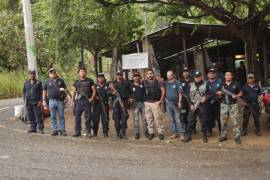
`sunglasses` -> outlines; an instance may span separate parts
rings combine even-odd
[[[36,75],[36,73],[30,73],[28,74],[35,75]]]

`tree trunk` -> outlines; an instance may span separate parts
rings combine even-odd
[[[258,60],[257,54],[258,46],[258,37],[256,33],[250,32],[248,38],[245,43],[245,49],[246,65],[247,73],[254,73],[256,77],[257,80],[262,80],[263,76],[262,75],[262,70],[260,64]]]
[[[114,47],[112,51],[112,61],[110,71],[110,76],[111,80],[115,80],[116,72],[117,72],[118,58],[118,48],[116,47]]]
[[[94,69],[96,77],[97,77],[98,73],[98,54],[96,53],[92,56],[94,56]]]
[[[103,63],[102,65],[102,60],[101,56],[98,56],[98,64],[99,68],[97,69],[99,69],[99,73],[102,73],[103,71],[103,66],[102,68]]]

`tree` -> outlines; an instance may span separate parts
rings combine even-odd
[[[270,0],[174,0],[170,1],[162,0],[132,0],[128,1],[124,0],[96,0],[105,6],[110,6],[114,7],[119,6],[130,4],[146,4],[146,3],[158,6],[166,10],[162,12],[165,15],[178,17],[177,16],[192,20],[195,19],[199,19],[207,17],[211,17],[220,22],[226,25],[229,29],[245,42],[246,46],[248,72],[254,71],[254,67],[259,64],[258,63],[256,55],[259,36],[267,30],[270,20]]]
[[[55,22],[57,29],[57,34],[59,35],[59,39],[60,47],[82,47],[88,50],[93,55],[94,59],[94,65],[96,75],[98,72],[98,62],[100,55],[105,49],[109,49],[115,46],[118,46],[140,36],[141,32],[141,21],[136,18],[134,11],[131,7],[125,6],[127,7],[109,8],[104,8],[99,4],[94,1],[84,0],[80,1],[72,0],[58,0],[53,2],[53,11],[55,18]]]

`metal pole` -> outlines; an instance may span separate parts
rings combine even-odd
[[[32,22],[32,17],[30,4],[30,0],[22,0],[23,8],[24,21],[25,33],[26,45],[27,55],[28,69],[35,70],[37,74],[36,75],[38,78],[38,73],[36,57],[36,49],[34,41],[33,27]]]

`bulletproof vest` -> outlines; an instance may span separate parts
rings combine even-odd
[[[155,79],[153,83],[149,83],[146,79],[144,82],[145,90],[145,100],[147,101],[151,100],[149,101],[159,101],[161,97],[161,93],[160,86],[158,80]]]
[[[191,82],[190,85],[190,90],[189,94],[190,98],[193,103],[197,101],[199,99],[204,95],[205,95],[206,91],[206,82],[204,82],[198,87],[196,87],[195,82]]]

